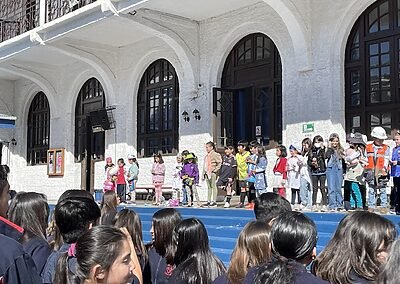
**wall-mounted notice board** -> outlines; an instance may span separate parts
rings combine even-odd
[[[49,149],[47,152],[47,172],[48,176],[63,176],[64,174],[64,154],[65,150],[64,148],[61,148],[57,149]]]

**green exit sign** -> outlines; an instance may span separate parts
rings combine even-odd
[[[307,124],[303,124],[303,133],[307,133],[314,132],[314,123],[305,123]]]

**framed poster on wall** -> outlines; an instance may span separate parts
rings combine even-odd
[[[47,152],[47,172],[48,176],[63,176],[64,174],[64,148],[61,148],[57,149],[49,149]]]

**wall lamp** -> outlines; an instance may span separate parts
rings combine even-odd
[[[201,118],[199,110],[195,109],[193,111],[194,119],[196,120],[200,120]]]
[[[11,144],[14,146],[18,145],[17,144],[17,142],[15,138],[12,138],[11,140]]]
[[[183,111],[182,114],[183,118],[185,122],[189,122],[190,120],[190,119],[189,115],[187,111]]]

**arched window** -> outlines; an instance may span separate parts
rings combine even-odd
[[[27,132],[27,163],[31,165],[43,164],[47,164],[47,150],[49,149],[50,129],[50,110],[49,103],[46,96],[43,92],[39,92],[34,98],[30,106],[29,111],[27,125],[28,125]]]
[[[359,18],[352,29],[346,46],[345,73],[346,84],[345,88],[346,96],[346,131],[351,132],[360,132],[369,135],[373,127],[378,126],[384,127],[390,136],[392,129],[399,129],[400,121],[400,52],[400,0],[383,0],[374,2]]]
[[[79,92],[76,104],[75,113],[75,157],[77,162],[80,162],[88,155],[96,159],[103,159],[105,150],[105,137],[104,132],[93,133],[90,122],[90,112],[105,108],[105,99],[103,87],[99,81],[95,78],[91,78],[85,82]]]
[[[137,110],[138,130],[137,142],[138,144],[138,155],[142,157],[147,157],[159,152],[164,154],[175,153],[178,151],[178,114],[179,92],[178,79],[174,68],[167,60],[161,59],[152,63],[145,72],[141,80],[139,89]]]
[[[218,147],[234,145],[240,140],[256,141],[270,148],[282,143],[282,73],[280,55],[275,45],[269,37],[260,33],[255,33],[242,38],[233,48],[226,59],[221,80],[221,88],[214,88],[214,100],[213,104],[214,118],[214,138],[217,142]]]

